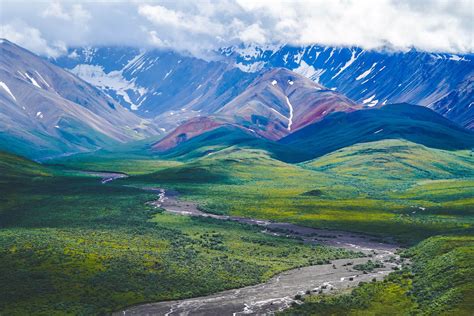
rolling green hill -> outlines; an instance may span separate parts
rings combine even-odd
[[[387,139],[403,139],[433,148],[453,150],[474,148],[474,133],[460,127],[428,108],[406,104],[391,104],[376,109],[362,110],[346,113],[335,113],[318,122],[308,126],[280,140],[280,143],[296,148],[305,148],[314,158],[335,150],[359,143]],[[304,157],[296,161],[304,161]]]
[[[208,211],[251,217],[293,222],[309,226],[343,229],[392,236],[411,243],[441,232],[471,229],[473,220],[474,198],[473,158],[468,151],[448,151],[435,149],[401,140],[386,140],[355,145],[302,164],[290,164],[274,159],[265,150],[244,148],[233,146],[177,166],[162,169],[154,173],[131,178],[126,181],[152,184],[158,186],[173,188],[182,193],[183,198],[200,202]],[[315,191],[318,195],[306,194]]]
[[[42,165],[16,155],[4,152],[0,152],[0,169],[1,179],[6,182],[11,180],[15,178],[32,177],[41,176],[46,176],[51,175],[51,170],[46,167]]]
[[[225,125],[218,128],[202,134],[184,142],[162,154],[158,157],[166,159],[177,159],[187,161],[216,153],[221,150],[234,146],[240,148],[259,149],[267,151],[274,157],[284,161],[297,159],[295,157],[307,156],[308,155],[304,150],[289,148],[288,147],[266,139],[251,133],[251,131],[245,131],[241,128],[230,125]]]
[[[361,178],[381,178],[398,181],[422,179],[450,179],[474,177],[474,155],[467,150],[459,151],[451,151],[431,148],[404,140],[392,139],[357,144],[336,151],[310,161],[304,162],[303,166],[322,172],[328,172],[344,176],[348,175]]]

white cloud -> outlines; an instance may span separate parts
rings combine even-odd
[[[41,33],[38,29],[30,27],[22,22],[16,22],[16,23],[0,25],[0,38],[6,38],[15,43],[27,49],[46,56],[56,57],[62,54],[66,51],[66,45],[60,41],[56,41],[50,44],[43,38]]]
[[[42,11],[40,15],[45,18],[56,18],[61,20],[70,21],[74,23],[86,24],[91,17],[91,14],[86,10],[85,10],[81,4],[73,4],[69,10],[67,11],[63,8],[62,4],[58,1],[53,1]]]
[[[255,23],[246,28],[242,31],[241,31],[239,35],[239,39],[243,42],[251,42],[259,44],[264,44],[266,41],[265,31],[257,24]]]
[[[291,42],[300,45],[319,43],[331,45],[355,45],[370,49],[385,46],[390,46],[396,49],[406,49],[414,47],[424,50],[433,51],[472,52],[473,48],[472,37],[474,10],[472,0],[459,0],[455,1],[435,0],[427,1],[411,0],[394,1],[390,0],[339,0],[325,1],[321,0],[288,2],[283,0],[274,0],[270,1],[236,0],[248,14],[258,15],[262,19],[268,19],[275,27],[274,40]]]
[[[159,5],[140,5],[137,12],[148,19],[152,23],[158,26],[165,26],[170,27],[174,30],[182,30],[193,33],[199,34],[199,33],[203,34],[218,35],[223,33],[222,25],[213,22],[205,16],[194,15],[185,13],[180,11],[171,10]]]
[[[2,31],[4,36],[41,54],[56,54],[62,49],[57,47],[61,43],[71,46],[82,45],[121,45],[166,47],[201,55],[210,50],[244,41],[263,44],[282,42],[298,45],[315,44],[345,46],[360,46],[367,49],[386,47],[403,50],[414,47],[421,50],[460,53],[473,52],[473,28],[474,12],[472,0],[313,0],[309,1],[291,0],[203,0],[195,2],[180,0],[172,2],[166,0],[142,3],[136,1],[126,2],[105,1],[92,2],[75,0],[48,2],[33,1],[26,6],[20,2],[2,0],[1,20],[5,25]],[[34,44],[28,42],[29,35],[33,37]]]
[[[65,20],[69,21],[71,19],[70,15],[65,12],[64,11],[61,4],[57,1],[54,1],[50,3],[48,7],[43,10],[41,14],[44,17],[51,17]]]

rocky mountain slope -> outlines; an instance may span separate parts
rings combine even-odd
[[[263,71],[254,79],[244,91],[229,102],[215,111],[211,116],[202,116],[193,118],[183,123],[152,147],[158,150],[167,150],[184,141],[224,125],[233,125],[259,137],[272,140],[277,140],[307,125],[320,120],[334,112],[348,112],[363,108],[349,99],[337,92],[328,89],[298,74],[283,68],[277,68]]]
[[[222,54],[228,57],[239,69],[249,72],[259,71],[264,68],[285,67],[303,75],[327,87],[334,88],[354,100],[369,106],[391,103],[410,103],[428,107],[465,127],[472,128],[474,123],[474,115],[472,82],[474,77],[474,56],[423,52],[413,50],[406,52],[380,51],[369,51],[354,47],[339,48],[335,47],[324,47],[315,45],[304,47],[295,47],[288,45],[260,47],[252,45],[222,49]]]
[[[154,127],[149,126],[149,121],[138,117],[101,91],[68,72],[54,65],[26,50],[6,40],[1,40],[0,45],[0,148],[30,157],[37,158],[96,149],[104,146],[143,138],[157,133]]]
[[[295,47],[287,45],[265,46],[246,45],[221,49],[218,56],[210,56],[211,60],[205,60],[169,51],[145,50],[123,47],[83,48],[71,48],[68,54],[52,61],[58,65],[69,70],[102,89],[124,105],[136,110],[139,115],[146,117],[155,117],[168,130],[192,117],[212,114],[244,91],[259,75],[272,68],[285,68],[296,72],[330,89],[335,89],[351,99],[368,107],[393,103],[408,103],[426,106],[467,128],[472,128],[474,123],[472,80],[474,76],[474,59],[472,55],[460,55],[420,52],[413,50],[408,52],[368,51],[356,47],[348,48],[324,47],[319,46]]]

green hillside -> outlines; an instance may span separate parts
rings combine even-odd
[[[384,282],[368,283],[362,284],[349,294],[309,296],[304,299],[304,304],[290,309],[282,313],[282,315],[405,315],[472,315],[474,304],[474,284],[471,280],[474,276],[474,268],[472,264],[474,260],[474,239],[473,235],[448,237],[442,236],[429,238],[404,253],[413,263],[412,267],[390,275]]]
[[[0,178],[6,182],[16,178],[32,177],[43,176],[47,176],[51,175],[51,170],[44,166],[19,156],[0,151],[0,172],[1,176]]]
[[[474,199],[473,159],[468,151],[447,151],[435,149],[400,140],[388,140],[355,145],[308,162],[296,165],[275,160],[265,151],[234,146],[178,166],[163,169],[155,173],[131,178],[125,181],[144,183],[173,188],[181,192],[183,198],[199,202],[210,211],[249,217],[288,221],[310,226],[351,230],[393,236],[407,242],[413,242],[441,232],[471,229],[473,219]]]
[[[453,151],[435,149],[407,141],[394,139],[357,144],[331,153],[302,164],[304,166],[322,172],[328,172],[342,176],[351,176],[359,178],[377,178],[398,181],[402,181],[422,179],[454,179],[474,177],[474,156],[469,150]]]
[[[197,136],[186,141],[158,156],[165,159],[177,159],[187,161],[205,156],[236,145],[238,148],[259,149],[267,151],[274,158],[285,161],[292,161],[298,159],[295,157],[310,157],[305,150],[290,148],[286,146],[263,138],[237,127],[228,125],[220,127]]]
[[[283,138],[279,143],[296,148],[305,148],[314,158],[336,150],[359,143],[388,139],[403,139],[433,148],[455,150],[474,148],[474,133],[460,127],[428,108],[406,104],[391,104],[376,109],[362,110],[346,113],[341,112],[332,114],[321,121],[310,125]],[[306,159],[299,159],[295,161],[303,161]]]

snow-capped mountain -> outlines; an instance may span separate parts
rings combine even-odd
[[[217,111],[215,115],[232,118],[241,125],[248,126],[258,134],[266,138],[276,140],[313,122],[317,121],[334,112],[344,112],[353,111],[361,107],[338,92],[329,89],[285,68],[274,68],[262,72],[253,81],[247,89]]]
[[[143,117],[153,117],[162,116],[161,121],[173,120],[179,111],[180,117],[187,118],[197,116],[199,112],[210,113],[224,104],[246,88],[246,84],[254,78],[256,74],[246,73],[241,71],[226,62],[208,61],[188,56],[184,56],[172,51],[151,50],[147,51],[132,48],[114,47],[106,48],[80,48],[70,49],[69,54],[53,60],[53,62],[103,90],[122,104]]]
[[[296,73],[284,68],[276,68],[267,70],[262,70],[243,92],[209,116],[196,117],[189,120],[180,125],[154,146],[155,149],[165,151],[185,141],[222,126],[232,126],[232,128],[238,128],[252,135],[271,140],[277,140],[291,133],[312,123],[319,121],[334,112],[349,112],[364,108],[338,92],[326,88]]]
[[[350,48],[320,47],[316,45],[304,47],[293,47],[288,45],[260,47],[253,45],[222,49],[221,53],[233,61],[236,67],[246,72],[254,72],[264,68],[281,67],[288,68],[328,87],[336,89],[355,101],[371,106],[389,103],[400,103],[405,102],[429,107],[461,125],[470,128],[474,128],[474,109],[473,105],[474,96],[472,86],[474,75],[474,55],[460,55],[420,52],[414,50],[407,52],[389,52],[369,51],[354,47]]]
[[[77,77],[22,48],[6,40],[1,40],[0,45],[0,148],[35,158],[43,158],[47,156],[97,149],[107,144],[119,143],[141,138],[156,134],[155,128],[150,126],[150,122],[135,115],[98,89],[90,85]]]
[[[474,73],[474,57],[470,55],[455,55],[412,51],[406,52],[393,52],[367,51],[356,47],[348,48],[323,47],[319,46],[295,47],[287,45],[263,46],[248,45],[237,47],[222,48],[219,52],[220,59],[208,61],[171,51],[145,50],[124,47],[72,48],[67,54],[52,61],[95,85],[141,116],[155,118],[162,128],[169,129],[193,117],[213,114],[245,90],[258,75],[272,68],[286,68],[345,95],[351,99],[368,107],[404,102],[426,106],[467,128],[474,128],[474,114],[472,84]]]

